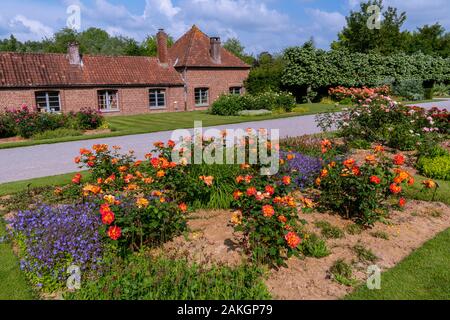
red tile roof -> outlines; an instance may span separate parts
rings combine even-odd
[[[201,31],[194,25],[190,30],[177,41],[174,44],[169,50],[169,55],[172,61],[175,65],[175,67],[221,67],[244,68],[250,68],[250,66],[245,63],[240,59],[221,46],[221,64],[214,63],[210,54],[210,39],[206,34]]]
[[[184,85],[181,76],[174,68],[161,66],[156,58],[148,57],[114,56],[105,56],[83,55],[83,66],[71,65],[66,54],[7,53],[0,53],[0,87],[35,87],[88,86],[99,86],[120,85],[124,86],[141,85]]]

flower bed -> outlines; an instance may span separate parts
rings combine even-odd
[[[7,110],[0,113],[0,138],[6,138],[18,135],[24,138],[29,138],[37,134],[41,134],[45,132],[63,128],[67,129],[82,130],[90,130],[99,128],[104,121],[104,119],[100,112],[87,108],[75,113],[61,114],[41,113],[24,106],[19,109],[13,110]]]
[[[204,285],[205,274],[223,279],[232,274],[230,282],[235,291],[235,280],[245,270],[251,273],[249,290],[244,296],[232,295],[226,296],[255,298],[268,296],[259,289],[255,276],[262,264],[276,270],[281,266],[289,266],[300,258],[310,257],[328,259],[335,248],[329,249],[326,239],[346,238],[346,233],[327,221],[315,220],[312,228],[310,216],[325,212],[325,217],[334,214],[346,224],[357,223],[355,230],[376,228],[379,221],[388,221],[392,212],[402,212],[409,204],[403,191],[415,182],[409,166],[415,157],[395,150],[395,155],[389,155],[384,146],[377,144],[360,160],[349,155],[349,147],[332,139],[304,138],[284,140],[282,147],[279,172],[272,176],[261,175],[261,164],[226,165],[190,164],[185,157],[175,161],[171,155],[185,151],[193,153],[194,149],[180,150],[174,141],[157,142],[144,159],[137,160],[133,151],[124,154],[119,146],[95,145],[90,149],[82,149],[74,161],[89,171],[91,175],[75,174],[70,185],[56,188],[50,205],[35,205],[32,209],[20,211],[11,221],[12,234],[18,246],[23,269],[32,283],[47,291],[63,290],[67,277],[67,268],[73,265],[82,267],[82,280],[87,283],[86,289],[69,297],[95,298],[95,294],[105,298],[120,298],[165,297],[157,288],[158,268],[150,266],[145,257],[170,268],[166,276],[160,275],[166,285],[176,269],[182,279],[199,274],[198,281],[193,286]],[[185,243],[187,237],[196,242],[195,230],[188,229],[192,211],[199,208],[219,208],[233,210],[227,218],[213,219],[213,223],[220,223],[228,230],[226,239],[220,238],[220,250],[200,250],[199,254],[226,254],[235,247],[240,247],[239,255],[244,255],[252,266],[248,269],[216,269],[205,256],[205,261],[195,261],[212,268],[200,270],[184,262],[167,262],[167,257],[160,258],[155,252]],[[414,116],[417,122],[428,121],[420,110],[404,114],[396,105],[382,107],[376,99],[367,109],[366,116],[370,118],[374,107],[397,115]],[[441,133],[446,127],[443,115],[434,110],[434,123]],[[422,187],[435,193],[439,186],[435,181],[426,179]],[[208,148],[215,139],[202,137],[202,148]],[[122,279],[133,292],[117,291]],[[352,285],[352,279],[339,278],[343,284]],[[332,270],[344,270],[345,260]],[[269,141],[267,145],[278,151],[280,147]],[[174,298],[187,296],[168,293],[166,297]],[[128,272],[133,272],[140,280],[130,277]],[[124,267],[110,266],[120,261]],[[184,283],[176,287],[188,290]],[[144,289],[152,290],[147,296]],[[192,257],[188,254],[183,254],[184,258]],[[380,239],[385,235],[378,232]]]

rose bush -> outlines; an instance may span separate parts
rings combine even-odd
[[[320,208],[336,212],[348,219],[352,219],[364,225],[372,225],[387,215],[388,211],[388,198],[395,198],[397,205],[403,207],[406,201],[401,196],[405,184],[413,185],[415,179],[406,171],[401,168],[405,161],[404,156],[400,154],[396,155],[394,160],[390,160],[383,152],[383,147],[377,146],[372,154],[366,157],[364,164],[358,165],[355,160],[350,158],[343,161],[336,162],[332,159],[328,161],[327,165],[322,171],[316,181],[317,186],[321,192],[319,202]]]

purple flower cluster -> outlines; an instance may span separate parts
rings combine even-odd
[[[78,265],[82,271],[93,270],[97,268],[103,253],[102,236],[99,231],[102,225],[97,205],[90,203],[75,205],[53,207],[41,204],[37,209],[22,211],[11,221],[13,235],[19,240],[23,253],[20,267],[25,271],[33,274],[39,278],[47,276],[57,281],[62,281],[67,278],[66,268],[71,265]]]
[[[287,152],[281,151],[280,158],[286,161],[287,165],[284,170],[288,171],[281,174],[290,174],[292,177],[294,182],[301,188],[305,188],[309,187],[313,185],[315,180],[318,176],[322,168],[322,163],[320,158],[308,156],[297,152]],[[287,161],[287,155],[294,155],[294,159]]]

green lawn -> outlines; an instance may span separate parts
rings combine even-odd
[[[19,262],[17,258],[14,254],[9,243],[0,243],[0,300],[33,300],[34,295],[27,282],[24,275],[19,268]],[[5,225],[0,221],[0,238],[5,236]]]
[[[448,229],[436,237],[414,252],[395,267],[382,274],[381,286],[381,290],[369,290],[366,285],[361,286],[354,292],[344,298],[350,300],[450,300],[450,254],[449,250],[450,236],[450,229]]]
[[[21,142],[15,142],[0,144],[0,149],[20,147],[44,144],[50,144],[62,142],[85,140],[148,133],[154,132],[188,128],[192,128],[195,121],[202,121],[204,127],[211,126],[275,119],[313,114],[327,112],[338,111],[334,104],[324,104],[317,103],[313,104],[299,104],[296,112],[258,116],[218,116],[209,114],[205,111],[184,112],[172,113],[148,114],[125,116],[108,117],[107,120],[113,132],[104,134],[100,134],[89,136],[82,136],[64,137],[45,140],[29,140]]]
[[[27,189],[28,187],[32,188],[36,187],[51,186],[61,186],[70,183],[75,173],[71,173],[67,174],[53,176],[33,179],[14,182],[2,184],[0,184],[0,196],[2,196],[22,191]],[[86,177],[90,174],[87,172],[82,172],[83,176]]]

